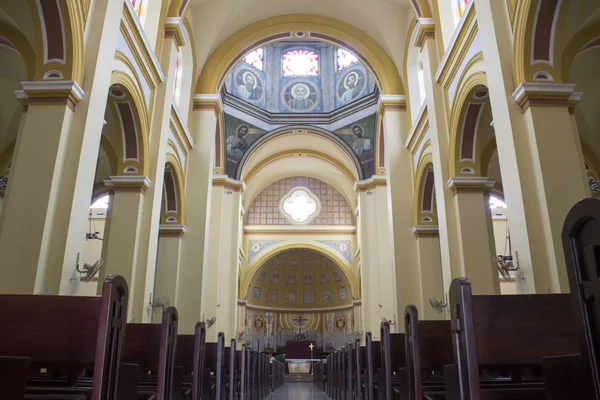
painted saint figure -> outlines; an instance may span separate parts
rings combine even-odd
[[[353,71],[348,73],[344,79],[343,84],[345,90],[341,96],[341,98],[344,102],[348,102],[354,99],[359,95],[362,90],[362,86],[359,81],[359,75],[357,71]]]
[[[299,110],[304,110],[309,108],[314,105],[314,101],[309,98],[310,93],[310,89],[307,84],[302,83],[298,83],[291,87],[290,94],[292,98],[288,100],[288,106],[294,109]]]
[[[237,90],[242,99],[249,100],[259,100],[261,93],[257,78],[252,72],[248,71],[244,71],[242,74],[242,83],[237,86]]]
[[[352,148],[357,157],[361,157],[365,152],[369,152],[371,149],[371,143],[370,139],[363,138],[363,131],[362,127],[358,125],[354,125],[352,128],[352,133],[357,137],[352,144]]]
[[[248,146],[246,141],[244,138],[248,133],[248,126],[242,124],[237,131],[237,135],[233,135],[228,137],[226,141],[226,150],[228,155],[231,155],[240,160]]]

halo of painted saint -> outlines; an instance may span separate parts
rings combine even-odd
[[[319,92],[316,86],[308,81],[294,81],[284,87],[283,96],[283,101],[286,107],[292,111],[299,112],[309,112],[317,107],[319,100]]]

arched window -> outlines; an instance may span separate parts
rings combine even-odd
[[[489,202],[491,210],[492,209],[496,209],[500,208],[505,209],[507,208],[505,203],[501,199],[493,195],[489,197]]]
[[[260,70],[263,70],[263,58],[264,52],[263,48],[259,48],[249,53],[244,57],[243,61],[251,65]]]
[[[457,24],[465,10],[467,5],[470,0],[449,0],[452,1],[453,8],[455,21],[455,24]]]
[[[97,208],[104,208],[104,209],[108,208],[109,196],[110,195],[105,195],[96,200],[90,207],[90,209]]]
[[[357,62],[358,62],[358,58],[351,53],[345,50],[340,48],[337,52],[337,67],[338,71],[343,69]]]
[[[291,50],[283,54],[282,61],[282,76],[317,76],[319,73],[319,55],[315,52],[308,50]]]
[[[133,7],[139,17],[141,17],[145,7],[145,0],[131,0]]]
[[[177,57],[175,72],[174,90],[173,95],[175,104],[179,104],[179,100],[181,92],[181,87],[183,70],[182,65],[182,55],[179,50]]]
[[[424,71],[423,64],[421,60],[420,59],[418,65],[417,74],[419,87],[419,91],[420,101],[422,105],[426,97],[424,79]]]

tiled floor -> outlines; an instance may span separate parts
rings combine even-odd
[[[266,400],[282,400],[286,399],[293,400],[324,400],[329,398],[312,383],[288,383],[278,389],[269,396]]]

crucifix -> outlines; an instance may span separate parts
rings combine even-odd
[[[296,336],[296,340],[300,340],[304,338],[303,337],[301,329],[304,324],[304,323],[308,321],[308,318],[303,318],[303,317],[300,313],[297,318],[293,318],[292,321],[293,321],[298,325],[299,329],[299,331],[297,335]]]
[[[314,360],[313,351],[314,347],[315,347],[313,343],[311,342],[309,346],[311,353],[311,370],[314,375],[314,369],[313,358]]]

